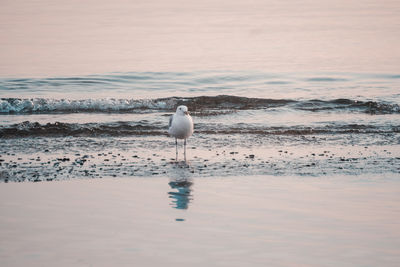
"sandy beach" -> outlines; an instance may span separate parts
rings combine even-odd
[[[220,266],[397,266],[400,262],[400,209],[397,204],[400,199],[400,186],[397,174],[381,175],[315,177],[283,176],[253,176],[198,178],[185,180],[167,177],[84,179],[35,183],[4,183],[0,185],[0,256],[4,266]]]

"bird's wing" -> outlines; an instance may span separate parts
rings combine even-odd
[[[169,119],[169,127],[171,127],[173,119],[173,116],[175,115],[171,115]]]

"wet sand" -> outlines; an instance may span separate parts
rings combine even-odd
[[[303,176],[253,176],[198,178],[185,178],[188,172],[186,168],[178,168],[173,176],[167,177],[80,179],[35,183],[0,183],[0,256],[3,266],[331,266],[398,266],[400,262],[400,207],[400,184],[398,174],[375,175],[307,177]]]
[[[189,166],[175,163],[175,145],[172,137],[161,137],[83,138],[44,138],[2,139],[0,150],[0,181],[10,182],[15,181],[33,181],[37,182],[81,178],[123,177],[174,176],[177,169],[187,169],[191,177],[232,176],[241,175],[293,175],[297,176],[354,175],[392,173],[399,173],[400,146],[386,140],[396,138],[391,135],[387,137],[383,135],[372,138],[365,134],[355,139],[350,135],[323,135],[289,136],[235,135],[220,136],[208,135],[189,139],[188,156]],[[183,157],[183,144],[179,142],[179,163]],[[337,143],[340,138],[341,144]]]

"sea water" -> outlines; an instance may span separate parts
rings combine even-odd
[[[280,175],[322,175],[332,173],[360,174],[367,173],[399,173],[400,85],[399,22],[400,7],[398,1],[254,1],[114,1],[56,2],[44,0],[26,3],[16,1],[5,3],[0,10],[0,146],[0,180],[33,181],[84,177],[165,175],[175,168],[175,140],[167,135],[169,117],[179,104],[187,105],[195,123],[195,133],[188,141],[188,172],[194,176],[259,174]],[[182,144],[179,142],[180,162],[182,158]]]
[[[203,71],[199,72],[139,72],[67,77],[37,78],[1,78],[0,120],[2,178],[6,180],[26,180],[59,179],[84,176],[99,177],[112,175],[135,176],[164,175],[171,168],[174,155],[174,139],[167,135],[169,117],[179,105],[184,104],[188,106],[195,123],[195,134],[188,140],[189,146],[190,170],[194,176],[245,174],[275,174],[320,175],[332,173],[399,172],[400,144],[400,95],[397,87],[400,76],[391,74],[319,73],[300,74],[296,73],[278,74],[259,72]]]
[[[152,0],[22,1],[2,1],[0,11],[0,182],[30,181],[34,182],[0,184],[0,257],[6,266],[161,266],[399,266],[399,254],[400,90],[400,2],[396,0],[305,0],[202,0]],[[175,140],[167,134],[169,117],[180,104],[187,105],[194,121],[194,135],[188,139],[187,162],[183,162],[183,143],[179,140],[179,159],[175,160]],[[69,180],[64,182],[40,181]]]

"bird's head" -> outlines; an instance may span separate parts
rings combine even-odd
[[[187,115],[189,114],[187,106],[181,105],[182,106],[178,106],[176,112],[178,114],[183,115]]]

